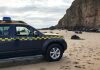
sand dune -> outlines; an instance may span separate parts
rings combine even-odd
[[[63,35],[68,44],[68,48],[65,52],[63,57],[62,60],[61,60],[57,62],[48,62],[44,60],[43,59],[41,56],[36,57],[30,56],[32,57],[20,58],[22,57],[13,59],[0,60],[0,67],[3,67],[1,68],[0,69],[1,70],[100,70],[100,33],[91,33],[83,32],[82,34],[78,34],[78,36],[79,36],[83,39],[81,40],[72,40],[70,39],[73,34],[75,34],[75,33],[70,31],[64,30],[40,30],[45,33],[47,32],[48,33],[54,33],[58,34]]]

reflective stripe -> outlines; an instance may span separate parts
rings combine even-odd
[[[0,41],[12,41],[18,39],[22,41],[25,40],[43,40],[55,38],[63,38],[63,36],[43,36],[41,37],[23,37],[19,38],[21,37],[15,38],[0,38]]]

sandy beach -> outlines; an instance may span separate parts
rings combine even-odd
[[[100,33],[94,33],[84,32],[81,34],[76,34],[83,40],[73,40],[72,41],[71,36],[75,34],[74,32],[65,30],[39,30],[42,32],[47,33],[45,32],[50,33],[59,34],[64,36],[65,40],[66,40],[68,45],[68,48],[65,52],[62,59],[60,61],[56,62],[48,62],[43,59],[42,56],[38,56],[34,57],[32,56],[24,58],[24,57],[15,58],[3,60],[0,60],[0,70],[100,70]]]

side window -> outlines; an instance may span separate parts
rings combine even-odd
[[[9,31],[10,27],[8,26],[0,26],[0,36],[9,36],[10,32]]]
[[[17,35],[22,36],[26,36],[30,35],[30,30],[28,28],[20,26],[18,26],[17,25],[16,30]]]

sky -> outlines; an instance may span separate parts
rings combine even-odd
[[[0,0],[0,19],[3,19],[1,18],[6,16],[9,17],[13,18],[11,19],[14,20],[20,20],[24,21],[30,25],[31,25],[36,28],[46,28],[52,26],[57,25],[59,20],[63,17],[66,12],[66,11],[71,5],[73,1],[74,0]]]

